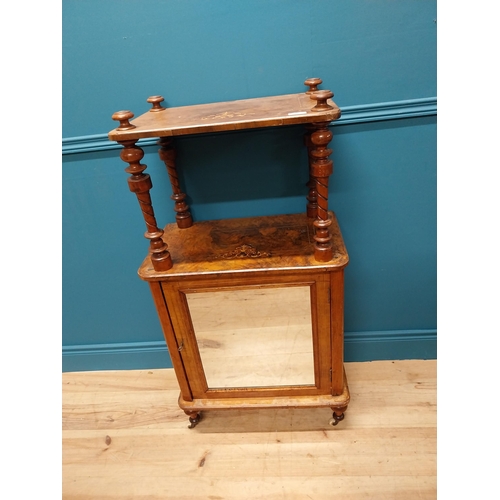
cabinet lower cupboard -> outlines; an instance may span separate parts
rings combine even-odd
[[[163,108],[161,95],[148,98],[151,109],[134,120],[131,111],[119,111],[112,116],[120,125],[109,133],[109,139],[122,144],[121,159],[128,164],[129,188],[137,196],[145,221],[151,249],[139,269],[139,277],[149,283],[180,389],[179,406],[188,415],[191,428],[197,425],[202,415],[212,410],[228,409],[326,407],[333,411],[330,422],[333,426],[343,419],[350,397],[343,362],[344,269],[348,263],[348,257],[335,214],[328,209],[328,183],[333,167],[328,146],[332,138],[329,124],[340,117],[340,110],[331,99],[332,92],[318,89],[322,81],[316,77],[305,81],[306,91],[296,94],[173,108]],[[283,126],[304,125],[304,144],[308,152],[309,179],[304,213],[194,222],[179,182],[175,150],[175,136]],[[136,142],[149,137],[158,137],[159,153],[171,182],[176,222],[162,229],[158,227],[150,194],[152,183],[141,160],[145,154]]]

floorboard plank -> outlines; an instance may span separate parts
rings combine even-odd
[[[436,360],[405,360],[345,364],[352,398],[344,420],[335,427],[328,426],[330,411],[321,408],[303,409],[229,410],[208,412],[195,429],[187,429],[187,416],[177,407],[178,389],[173,370],[151,370],[69,373],[63,373],[63,409],[62,478],[63,498],[69,500],[130,499],[305,499],[324,500],[339,497],[345,499],[436,499]]]

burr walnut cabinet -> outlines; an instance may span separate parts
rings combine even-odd
[[[179,406],[188,415],[191,428],[197,425],[203,412],[218,409],[326,407],[333,409],[331,424],[335,425],[344,418],[350,396],[343,364],[344,269],[349,260],[335,214],[328,209],[328,181],[333,169],[329,144],[333,136],[328,126],[341,115],[331,91],[317,89],[322,82],[318,77],[305,80],[305,92],[295,94],[172,108],[162,107],[163,96],[148,97],[151,109],[135,119],[131,111],[118,111],[112,116],[120,125],[109,133],[109,139],[123,145],[120,157],[127,165],[129,189],[137,196],[147,228],[145,236],[149,241],[149,252],[139,269],[139,276],[149,284],[180,388]],[[185,135],[303,124],[309,174],[304,213],[193,222],[184,187],[180,186],[174,138]],[[141,138],[158,138],[160,160],[164,161],[171,184],[176,221],[162,229],[158,226],[150,194],[152,183],[142,159],[145,152],[136,144]]]

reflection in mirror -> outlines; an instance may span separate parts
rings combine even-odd
[[[315,385],[310,290],[310,286],[290,286],[277,288],[259,288],[189,293],[186,294],[192,321],[207,381],[209,388],[293,386]]]

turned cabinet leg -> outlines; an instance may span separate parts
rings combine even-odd
[[[124,148],[119,157],[130,166],[124,170],[131,175],[128,180],[129,187],[130,191],[136,194],[146,224],[147,230],[144,236],[150,240],[150,245],[151,259],[153,266],[156,271],[164,271],[170,269],[173,265],[167,245],[162,239],[163,234],[163,230],[158,228],[154,212],[150,195],[150,190],[153,186],[149,175],[143,172],[148,167],[140,162],[144,155],[143,150],[135,144],[135,141],[120,141]]]
[[[172,188],[173,193],[171,197],[175,202],[176,221],[179,228],[187,228],[192,226],[193,222],[189,207],[185,200],[187,195],[181,191],[176,164],[176,150],[175,150],[173,138],[169,137],[159,139],[158,144],[161,146],[158,152],[161,160],[165,163]]]
[[[192,429],[193,428],[198,424],[201,419],[201,413],[199,412],[190,412],[185,410],[186,415],[188,415],[190,424],[189,423],[188,428]]]
[[[333,150],[326,148],[334,135],[328,128],[329,122],[324,122],[315,124],[316,129],[311,135],[312,148],[310,153],[311,159],[310,166],[311,176],[316,185],[317,207],[317,217],[314,222],[315,230],[314,241],[315,239],[315,249],[314,256],[317,261],[324,262],[330,261],[333,256],[331,237],[329,228],[332,222],[329,217],[328,212],[328,185],[329,177],[333,171],[333,162],[329,157]]]

